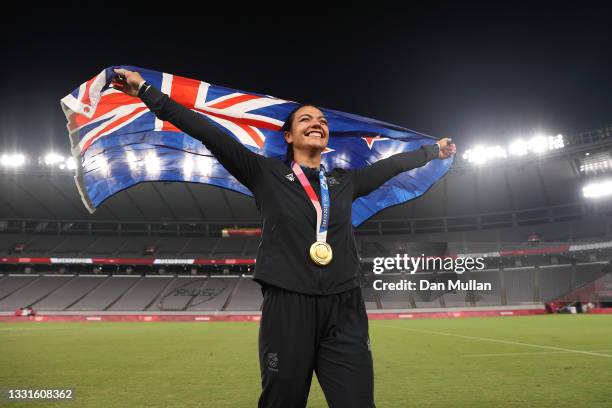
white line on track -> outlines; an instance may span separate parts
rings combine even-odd
[[[570,349],[552,346],[548,346],[528,343],[497,339],[483,337],[462,335],[458,334],[434,331],[402,327],[389,325],[379,324],[379,326],[427,334],[433,334],[443,336],[461,338],[471,340],[491,342],[511,345],[515,345],[563,352],[581,354],[608,358],[612,358],[612,355],[604,354],[595,352]]]
[[[52,327],[54,328],[48,327],[7,327],[5,328],[0,328],[0,331],[20,331],[41,330],[64,330],[67,328],[61,327]]]
[[[485,357],[508,356],[532,355],[540,355],[557,354],[568,353],[571,351],[543,351],[541,352],[520,352],[512,353],[514,352],[506,353],[501,353],[479,354],[465,354],[461,356],[465,357]],[[590,352],[612,352],[612,350],[584,350]]]

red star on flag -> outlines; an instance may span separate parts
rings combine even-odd
[[[325,147],[326,148],[322,151],[322,155],[323,154],[329,153],[335,151],[335,149],[330,149],[332,148]]]
[[[374,142],[384,140],[388,140],[388,138],[382,137],[379,135],[375,135],[377,136],[369,137],[362,137],[362,138],[367,144],[370,150],[371,150],[374,143]]]

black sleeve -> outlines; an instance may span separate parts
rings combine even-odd
[[[256,180],[261,171],[261,161],[264,157],[253,152],[236,140],[233,136],[226,132],[203,116],[181,105],[151,85],[145,86],[140,89],[139,96],[148,108],[161,120],[170,122],[179,129],[194,138],[201,141],[227,171],[248,188],[252,190]]]
[[[439,147],[436,143],[428,145],[423,145],[420,149],[413,151],[399,153],[378,161],[368,166],[350,171],[354,187],[353,200],[368,194],[379,187],[393,177],[401,173],[424,165],[433,159],[438,158]]]

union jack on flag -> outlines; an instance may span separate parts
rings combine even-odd
[[[111,87],[110,82],[115,75],[111,66],[83,84],[60,101],[66,117],[73,155],[77,163],[76,183],[86,208],[93,213],[102,202],[116,193],[143,181],[176,181],[205,183],[233,190],[248,195],[253,194],[222,167],[201,142],[180,131],[170,123],[158,120],[139,98],[131,97]],[[175,75],[126,66],[128,70],[138,71],[146,80],[183,105],[199,113],[227,131],[228,137],[234,137],[255,153],[284,160],[286,145],[280,130],[287,116],[299,104],[270,96],[235,90]],[[321,109],[329,121],[330,137],[327,149],[323,153],[322,161],[326,168],[360,168],[397,153],[418,149],[421,145],[435,143],[434,138],[398,126],[351,114],[327,109]],[[384,208],[405,202],[421,195],[445,174],[452,164],[452,159],[432,161],[422,167],[405,172],[391,179],[378,189],[353,203],[353,225],[357,226]]]

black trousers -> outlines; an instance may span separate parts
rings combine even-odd
[[[330,408],[375,408],[373,394],[373,366],[368,334],[368,320],[360,287],[339,294],[322,296],[300,294],[273,287],[265,287],[259,337],[259,352],[262,383],[262,391],[259,401],[259,408],[306,408],[313,370],[316,374]]]

